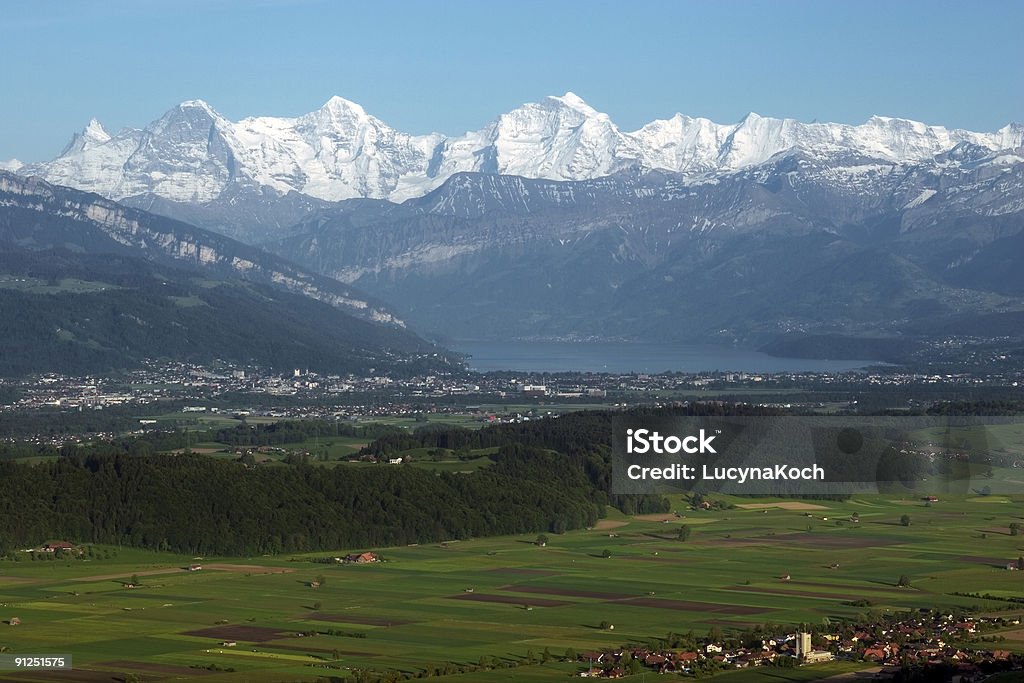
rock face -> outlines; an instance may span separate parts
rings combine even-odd
[[[305,270],[279,257],[199,228],[122,205],[95,195],[0,171],[0,241],[34,250],[66,248],[85,253],[113,253],[145,257],[153,261],[201,268],[216,276],[244,277],[249,280],[278,287],[330,305],[367,320],[402,327],[406,325],[388,310],[338,281]]]
[[[954,130],[897,118],[873,117],[860,126],[766,118],[751,113],[738,123],[725,125],[677,114],[670,119],[654,121],[633,132],[622,132],[606,114],[596,111],[572,92],[515,108],[481,129],[456,137],[405,134],[374,117],[357,104],[334,96],[316,111],[295,118],[253,117],[232,123],[200,100],[185,101],[142,130],[127,129],[111,136],[95,119],[51,162],[23,165],[8,161],[10,170],[117,199],[150,195],[177,202],[203,203],[246,190],[283,195],[292,191],[328,202],[359,197],[399,201],[427,194],[458,172],[475,172],[572,181],[598,178],[633,167],[673,171],[692,178],[737,171],[763,163],[778,153],[800,149],[817,154],[849,154],[891,163],[921,162],[966,143],[992,151],[1019,147],[1024,139],[1024,127],[1013,123],[991,134]]]

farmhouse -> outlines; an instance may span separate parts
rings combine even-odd
[[[353,563],[360,564],[371,563],[380,561],[379,557],[376,553],[370,552],[365,552],[363,553],[346,555],[344,561],[347,563]]]
[[[56,541],[45,544],[42,549],[46,552],[56,552],[57,550],[66,551],[72,550],[74,548],[73,544],[66,541]]]

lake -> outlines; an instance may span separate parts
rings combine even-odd
[[[645,373],[654,374],[669,371],[689,372],[736,371],[765,373],[806,371],[817,372],[838,372],[881,364],[876,361],[803,359],[774,357],[760,352],[723,347],[677,344],[653,344],[622,342],[525,342],[456,341],[451,344],[451,349],[471,355],[467,362],[471,369],[482,372],[502,370],[542,372],[572,372]]]

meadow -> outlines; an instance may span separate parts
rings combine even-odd
[[[353,678],[356,668],[416,674],[454,664],[489,664],[494,670],[430,678],[439,681],[565,681],[583,666],[560,661],[567,648],[579,652],[648,641],[674,632],[740,629],[750,624],[826,623],[866,611],[958,606],[1010,614],[1024,609],[1005,599],[1024,596],[1024,572],[1005,570],[1006,563],[1024,554],[1024,536],[1013,535],[1009,524],[1024,518],[1022,499],[979,495],[935,502],[874,497],[837,502],[728,499],[737,507],[715,511],[689,511],[681,498],[669,514],[627,517],[613,511],[592,529],[547,535],[547,545],[537,545],[535,536],[503,537],[377,549],[383,562],[363,565],[333,563],[332,557],[369,548],[340,549],[334,553],[248,558],[198,558],[120,548],[94,548],[96,559],[22,560],[0,562],[0,620],[21,619],[17,626],[0,625],[0,645],[12,653],[73,654],[74,672],[0,673],[2,681],[147,681],[201,678],[209,683],[251,681],[308,681]],[[868,666],[864,663],[839,662],[784,672],[776,668],[720,674],[723,682],[812,680]],[[1007,633],[1004,648],[1024,650],[1024,630]],[[688,541],[676,540],[683,523],[693,529]],[[910,578],[910,587],[896,587],[901,575]],[[986,593],[989,599],[953,594]]]

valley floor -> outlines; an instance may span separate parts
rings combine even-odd
[[[615,512],[592,529],[549,535],[543,547],[533,537],[502,537],[379,549],[380,563],[340,564],[332,559],[368,548],[290,556],[234,558],[193,558],[121,548],[94,548],[94,558],[0,561],[0,621],[21,620],[18,625],[0,627],[0,644],[13,654],[73,654],[74,672],[0,673],[3,681],[150,681],[200,678],[208,683],[252,681],[315,681],[324,676],[356,679],[353,670],[419,672],[483,664],[497,669],[432,678],[445,681],[545,681],[567,679],[585,669],[586,662],[562,662],[565,651],[597,651],[693,630],[698,635],[756,624],[834,623],[867,611],[962,607],[1005,616],[1024,612],[1024,606],[1006,601],[1024,594],[1024,572],[1006,570],[1006,564],[1024,553],[1024,536],[1011,535],[1009,524],[1024,517],[1023,500],[990,496],[925,503],[877,497],[799,506],[772,500],[732,499],[741,506],[715,511],[688,511],[680,498],[672,500],[677,513],[627,518]],[[719,675],[725,683],[814,680],[870,668],[871,662],[838,662],[813,667],[748,669]],[[998,648],[1024,652],[1024,626],[1001,633]],[[682,523],[693,529],[687,541],[676,540]],[[900,576],[909,578],[910,587],[896,587]]]

